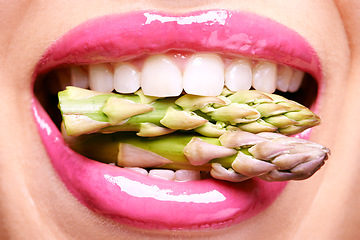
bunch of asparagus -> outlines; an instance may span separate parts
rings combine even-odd
[[[237,183],[253,177],[259,177],[267,181],[281,181],[294,179],[298,180],[308,178],[319,169],[327,158],[329,150],[321,145],[306,140],[285,136],[298,133],[319,123],[320,119],[306,107],[277,95],[253,91],[230,92],[225,90],[220,96],[214,97],[195,96],[186,94],[177,98],[160,98],[145,96],[141,91],[128,95],[103,93],[68,86],[65,91],[59,92],[59,105],[62,115],[65,132],[69,136],[74,136],[76,140],[68,143],[74,150],[90,158],[108,163],[115,163],[119,166],[128,167],[183,169],[209,171],[212,177]]]

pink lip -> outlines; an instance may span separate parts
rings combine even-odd
[[[41,137],[55,169],[71,193],[81,202],[94,211],[109,217],[117,221],[137,227],[153,229],[192,229],[227,226],[252,217],[270,205],[282,191],[287,183],[270,183],[255,179],[236,184],[211,179],[192,182],[174,182],[158,180],[146,177],[128,170],[100,163],[86,158],[74,152],[66,146],[59,131],[38,102],[33,100],[33,109]],[[298,68],[311,74],[318,79],[322,78],[319,60],[315,52],[307,42],[295,32],[271,20],[247,13],[220,10],[197,12],[180,16],[173,16],[152,12],[141,12],[122,15],[111,15],[88,21],[69,32],[50,47],[37,66],[35,76],[59,65],[89,63],[104,61],[108,62],[149,53],[159,53],[174,49],[196,51],[218,52],[229,55],[233,54],[271,60]]]

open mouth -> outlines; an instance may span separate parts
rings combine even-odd
[[[253,216],[271,204],[281,192],[286,184],[274,182],[270,183],[255,178],[239,183],[218,180],[209,174],[208,169],[189,169],[185,166],[172,169],[160,169],[150,166],[132,166],[128,169],[106,164],[113,161],[100,159],[105,155],[113,155],[110,150],[96,150],[100,143],[91,146],[95,151],[72,150],[69,146],[78,139],[76,134],[68,137],[61,125],[61,115],[58,107],[57,93],[67,86],[75,86],[100,92],[133,95],[140,90],[149,99],[168,99],[187,94],[212,97],[222,94],[224,90],[236,91],[253,89],[267,93],[276,93],[313,109],[317,108],[321,73],[317,56],[307,42],[294,32],[268,19],[244,13],[223,11],[195,12],[185,16],[171,16],[155,13],[136,13],[119,16],[108,16],[88,22],[71,31],[53,45],[39,62],[34,85],[34,92],[37,99],[34,103],[34,113],[39,126],[40,133],[55,169],[68,188],[81,202],[94,211],[120,222],[146,228],[171,229],[192,229],[221,226],[227,226]],[[129,134],[121,132],[115,138],[121,138]],[[308,132],[296,134],[306,139]],[[137,152],[128,158],[138,159]],[[111,138],[115,132],[105,136]],[[86,155],[94,151],[96,155]]]

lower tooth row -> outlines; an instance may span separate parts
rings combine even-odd
[[[233,59],[226,67],[220,55],[215,54],[192,54],[183,67],[179,67],[175,62],[172,56],[168,55],[155,55],[147,57],[144,61],[140,72],[134,64],[127,62],[121,62],[113,64],[100,64],[90,65],[87,70],[80,66],[70,68],[70,84],[76,86],[102,92],[111,92],[115,89],[118,93],[133,93],[141,87],[144,93],[149,96],[164,97],[178,96],[184,91],[190,94],[206,96],[215,96],[220,94],[225,86],[231,91],[248,90],[252,87],[262,92],[272,93],[277,89],[284,92],[288,91],[293,92],[298,90],[302,82],[304,72],[282,65],[278,65],[267,61],[257,61],[254,65],[253,61],[246,59]]]
[[[179,182],[192,181],[200,180],[201,176],[200,171],[192,170],[176,170],[176,171],[165,169],[153,169],[148,172],[146,169],[137,167],[125,167],[125,168],[150,177],[158,179],[166,180],[179,181]]]

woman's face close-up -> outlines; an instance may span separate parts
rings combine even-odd
[[[360,59],[360,4],[355,0],[328,1],[298,0],[209,1],[119,0],[34,1],[19,0],[15,1],[0,1],[0,126],[0,239],[356,239],[360,238],[359,176],[360,114],[357,110],[360,93],[359,69]]]

